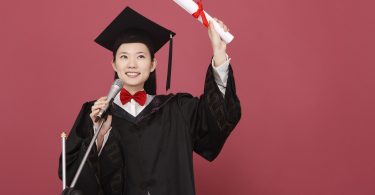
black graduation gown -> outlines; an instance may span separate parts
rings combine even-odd
[[[225,96],[221,93],[214,79],[213,70],[210,64],[206,75],[204,93],[199,98],[193,97],[189,94],[183,93],[164,95],[157,95],[140,114],[134,117],[114,103],[112,107],[112,129],[99,157],[95,146],[90,154],[76,185],[76,189],[80,189],[85,195],[103,194],[108,195],[126,194],[131,195],[147,195],[148,191],[152,195],[195,195],[193,167],[193,151],[210,161],[215,159],[224,145],[225,141],[238,122],[241,116],[240,102],[236,94],[235,84],[231,66],[229,66],[229,72]],[[83,106],[68,137],[66,144],[67,172],[67,184],[70,184],[87,147],[93,135],[93,125],[89,116],[93,102],[87,102]],[[60,157],[59,174],[61,179],[61,159]]]

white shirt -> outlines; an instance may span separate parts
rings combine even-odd
[[[223,95],[224,97],[227,84],[228,75],[230,60],[232,59],[228,59],[228,55],[227,57],[227,61],[226,61],[221,65],[217,67],[214,66],[214,62],[212,59],[212,67],[214,71],[213,72],[216,84],[217,84],[219,89]],[[148,95],[147,93],[147,98],[145,104],[142,106],[137,103],[134,99],[132,99],[127,103],[123,105],[120,100],[120,93],[118,93],[115,97],[113,103],[114,103],[126,111],[130,114],[135,117],[151,102],[154,97],[154,95]],[[98,153],[98,155],[100,155],[101,151],[108,139],[108,137],[112,128],[110,128],[104,136],[104,139],[101,147]],[[94,130],[94,134],[97,130],[97,127],[95,125]]]

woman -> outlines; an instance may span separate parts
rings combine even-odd
[[[188,94],[183,93],[163,95],[155,95],[156,90],[155,71],[157,64],[154,54],[172,37],[174,33],[156,24],[129,8],[127,8],[97,37],[96,42],[113,52],[113,59],[112,66],[118,78],[124,82],[124,87],[110,106],[111,110],[102,128],[96,141],[96,147],[91,153],[76,184],[76,188],[80,190],[85,194],[100,194],[113,195],[117,194],[186,195],[195,195],[193,168],[193,151],[210,161],[214,160],[219,153],[225,141],[240,119],[240,104],[236,94],[233,73],[226,55],[226,45],[220,38],[210,23],[208,32],[213,50],[213,58],[207,72],[204,92],[198,99]],[[67,141],[67,184],[70,183],[97,126],[95,119],[100,109],[107,105],[107,97],[102,97],[95,101],[85,103],[82,108],[71,131]],[[229,30],[222,22],[217,20],[225,30]]]

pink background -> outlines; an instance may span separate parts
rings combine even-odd
[[[205,0],[204,4],[209,13],[222,19],[229,27],[236,38],[227,48],[231,58],[243,111],[242,120],[227,142],[220,156],[212,164],[195,155],[195,170],[197,194],[234,195],[244,194],[259,195],[371,195],[375,194],[375,126],[374,122],[375,94],[375,27],[374,0],[313,0],[309,1],[287,0],[251,0],[229,1]],[[62,1],[40,0],[36,1],[2,1],[0,8],[1,101],[0,170],[0,194],[56,194],[60,192],[61,184],[57,177],[57,164],[60,151],[60,132],[69,131],[83,102],[95,99],[106,94],[112,81],[111,53],[92,42],[96,37],[123,8],[128,5],[176,32],[173,63],[172,92],[186,91],[198,96],[202,91],[205,72],[211,56],[211,50],[206,30],[195,21],[171,0],[159,1],[134,0],[124,1]],[[166,65],[168,47],[164,47],[156,56],[160,65],[158,69],[159,93],[165,93]]]

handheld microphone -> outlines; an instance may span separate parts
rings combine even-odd
[[[116,95],[119,93],[123,86],[123,82],[119,79],[116,79],[113,83],[111,87],[107,96],[107,102],[106,106],[99,111],[99,113],[96,118],[95,121],[96,122],[103,117],[103,115],[107,110],[110,104]]]

